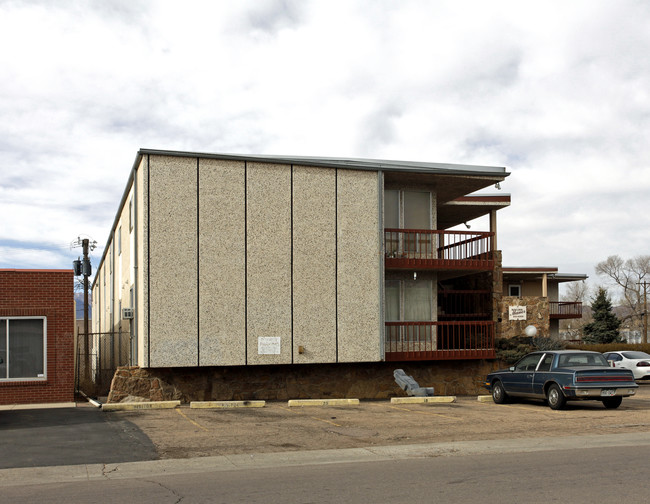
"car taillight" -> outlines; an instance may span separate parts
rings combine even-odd
[[[640,361],[642,362],[638,362],[636,366],[639,367],[646,367],[650,366],[650,362],[644,361]]]

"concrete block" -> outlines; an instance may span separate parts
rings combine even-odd
[[[102,405],[102,410],[105,411],[139,410],[154,409],[172,409],[180,406],[180,400],[168,401],[144,402],[120,403],[108,403]]]
[[[255,400],[253,401],[192,401],[190,404],[190,408],[195,409],[217,409],[240,408],[256,408],[265,407],[267,401],[261,400]]]
[[[359,399],[299,399],[295,400],[288,400],[288,407],[316,406],[338,406],[359,405]]]
[[[411,404],[434,403],[452,403],[456,402],[456,396],[423,396],[419,397],[413,396],[407,397],[395,397],[391,398],[391,404]]]

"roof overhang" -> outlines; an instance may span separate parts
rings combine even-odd
[[[502,269],[504,281],[540,280],[545,274],[549,280],[553,280],[559,283],[565,282],[582,281],[587,279],[589,275],[583,274],[578,274],[558,273],[558,267],[505,267]]]
[[[494,211],[510,206],[511,200],[510,194],[500,194],[498,195],[472,195],[460,197],[446,203],[438,207],[437,226],[438,229],[447,229],[468,222],[472,220],[489,214]]]

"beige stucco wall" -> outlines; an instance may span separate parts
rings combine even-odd
[[[337,179],[337,278],[338,328],[338,358],[340,362],[379,361],[381,357],[380,304],[380,258],[378,172],[346,170],[338,170]]]
[[[254,163],[249,163],[247,174],[247,354],[248,364],[271,364],[290,363],[292,350],[291,339],[292,320],[291,299],[291,166]],[[279,353],[266,353],[260,350],[260,338],[279,338]]]
[[[197,285],[197,159],[151,156],[149,180],[149,230],[150,320],[151,342],[149,366],[195,366],[198,362]]]
[[[133,194],[135,220],[132,234],[129,228],[129,192],[119,215],[115,232],[122,232],[122,255],[118,254],[115,234],[109,240],[108,249],[96,286],[103,331],[119,320],[119,299],[128,308],[130,286],[135,284],[137,364],[143,367],[177,367],[375,361],[382,360],[380,318],[382,269],[380,253],[378,173],[371,172],[207,159],[145,155],[135,172],[135,185],[127,190]],[[259,338],[279,338],[279,353],[275,355],[273,343],[260,353]]]
[[[336,340],[336,171],[332,169],[301,167],[294,167],[293,176],[293,354],[295,363],[336,362]],[[302,346],[303,353],[299,353]]]
[[[542,296],[543,289],[542,284],[542,280],[525,281],[521,282],[521,286],[522,296]],[[557,281],[547,280],[547,296],[550,301],[557,301],[559,298],[559,287]],[[515,282],[511,282],[507,285],[518,284]],[[507,292],[503,293],[507,295]]]
[[[246,308],[245,289],[246,285],[245,214],[245,174],[244,163],[219,160],[201,159],[199,167],[199,356],[199,365],[213,366],[222,365],[244,365],[246,358]]]

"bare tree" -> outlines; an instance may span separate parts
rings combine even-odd
[[[597,264],[595,270],[598,275],[608,278],[611,283],[619,287],[622,295],[621,304],[627,308],[626,313],[621,314],[621,319],[629,323],[633,326],[640,327],[642,316],[644,312],[644,289],[650,279],[650,255],[640,255],[628,260],[624,260],[616,254]]]
[[[585,303],[590,297],[590,292],[589,285],[584,281],[575,281],[567,284],[565,288],[564,287],[565,292],[562,297],[563,301],[576,302],[580,302]]]

